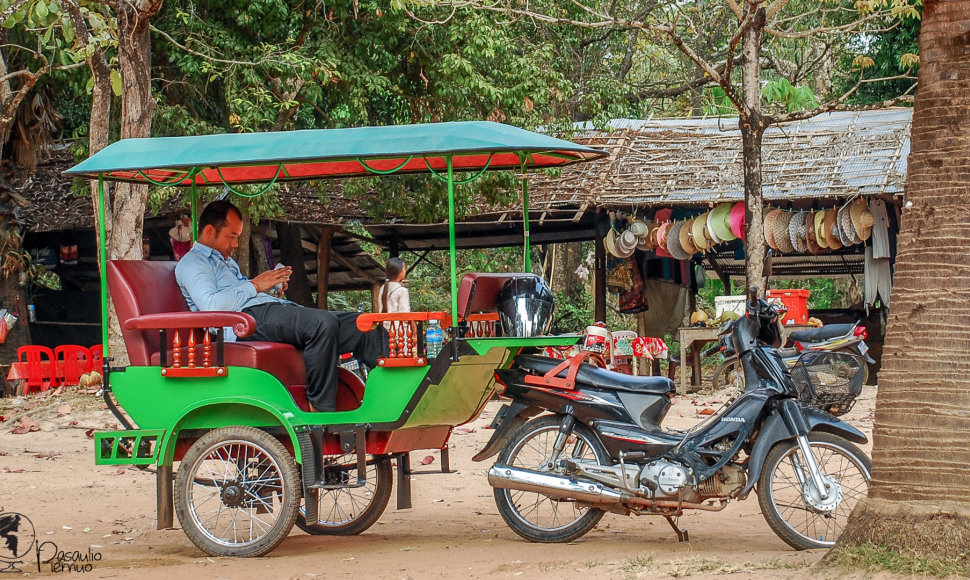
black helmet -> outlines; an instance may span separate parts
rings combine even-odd
[[[554,306],[554,299],[551,290],[541,277],[531,274],[522,274],[509,279],[498,294],[498,309],[505,336],[540,336],[546,332],[551,323]]]

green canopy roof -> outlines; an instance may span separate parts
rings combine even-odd
[[[374,127],[131,139],[118,141],[65,172],[66,175],[132,182],[154,182],[177,186],[235,184],[372,175],[376,173],[446,173],[450,157],[454,171],[481,171],[487,169],[518,169],[524,161],[527,168],[553,167],[606,156],[606,152],[503,124],[480,121]]]

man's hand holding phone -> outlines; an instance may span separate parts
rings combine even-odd
[[[288,282],[292,273],[292,268],[278,263],[273,270],[266,271],[251,279],[251,281],[258,291],[265,292],[279,296],[288,288]]]

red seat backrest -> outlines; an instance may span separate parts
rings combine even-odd
[[[171,312],[185,312],[190,311],[176,281],[174,272],[176,261],[112,260],[107,262],[107,278],[112,300],[121,323],[123,336],[131,364],[139,366],[149,366],[151,354],[159,351],[159,335],[158,331],[124,330],[124,322],[134,316]]]
[[[498,312],[498,295],[506,283],[512,279],[526,277],[535,277],[535,274],[523,273],[467,273],[463,278],[459,286],[457,303],[459,320],[465,319],[467,315],[479,312]]]

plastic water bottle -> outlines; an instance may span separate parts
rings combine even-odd
[[[428,325],[426,332],[427,357],[430,360],[435,358],[441,352],[444,340],[443,331],[437,320],[431,320]]]

